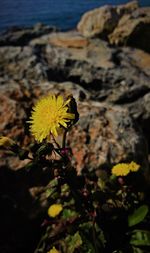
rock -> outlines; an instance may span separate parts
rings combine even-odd
[[[54,45],[56,46],[71,48],[83,48],[88,46],[89,42],[87,39],[80,35],[76,32],[66,32],[64,33],[59,33],[51,34],[54,36],[50,36],[49,42]]]
[[[146,76],[149,76],[150,74],[150,54],[147,53],[141,50],[133,49],[132,50],[132,58],[131,56],[132,65],[136,66],[134,67],[140,70],[138,71],[144,72]]]
[[[99,39],[85,39],[77,33],[73,32],[66,33],[53,33],[43,40],[43,36],[37,42],[36,39],[31,41],[29,46],[22,47],[0,47],[0,62],[1,66],[0,71],[0,76],[7,81],[11,78],[18,80],[26,79],[35,83],[43,80],[56,81],[72,81],[80,84],[92,92],[95,90],[101,90],[101,99],[107,98],[110,93],[110,89],[114,88],[118,88],[117,84],[120,85],[120,80],[124,80],[128,79],[127,83],[136,82],[140,79],[140,85],[148,81],[149,69],[148,70],[149,55],[137,51],[138,56],[136,56],[136,50],[134,50],[123,48],[118,49],[110,48],[107,43]],[[81,40],[84,45],[80,46]],[[143,59],[138,61],[136,58]],[[141,66],[145,63],[145,67]],[[139,71],[140,67],[143,71]],[[128,71],[130,68],[131,72]]]
[[[131,1],[125,4],[119,5],[116,6],[117,10],[117,13],[121,16],[125,14],[131,13],[137,9],[139,8],[139,4],[137,0],[133,0],[135,1]]]
[[[23,47],[14,47],[10,46],[8,47],[4,46],[6,47],[0,47],[0,66],[1,64],[0,72],[0,76],[4,77],[7,79],[21,80],[25,78],[28,80],[34,80],[35,82],[38,80],[42,80],[47,78],[47,69],[46,64],[43,63],[45,62],[41,62],[40,54],[41,48],[35,48],[27,46]]]
[[[47,36],[43,36],[39,39],[35,39],[30,42],[31,46],[36,48],[41,46],[45,47],[45,52],[43,49],[42,53],[45,54],[46,58],[50,64],[51,65],[55,64],[55,62],[61,61],[61,64],[67,64],[67,67],[71,66],[73,62],[78,61],[79,61],[81,66],[83,61],[90,63],[98,67],[108,68],[113,66],[113,64],[111,60],[112,51],[107,45],[107,43],[99,39],[95,39],[93,40],[85,38],[75,31],[71,31],[69,32],[63,32],[51,33],[51,34]],[[51,56],[53,57],[54,55],[53,61],[51,60]]]
[[[77,26],[78,31],[84,36],[88,38],[99,37],[107,40],[113,45],[129,46],[142,49],[150,53],[150,47],[149,43],[147,43],[150,39],[150,7],[139,8],[137,0],[124,5],[114,6],[109,6],[107,5],[90,11],[86,13],[82,16],[80,21]]]
[[[150,88],[149,80],[150,72],[149,64],[150,60],[150,55],[136,49],[124,48],[115,49],[109,48],[107,44],[98,39],[94,40],[88,40],[89,42],[87,47],[78,49],[56,46],[53,42],[53,46],[47,45],[45,49],[45,53],[50,73],[50,78],[56,81],[64,79],[78,83],[90,92],[92,98],[97,100],[120,104],[127,104],[135,101],[149,92]]]
[[[0,46],[22,46],[27,45],[30,40],[34,38],[42,36],[43,34],[47,34],[57,30],[55,27],[53,27],[41,24],[42,23],[39,23],[34,26],[29,28],[21,28],[17,27],[11,28],[5,32],[1,33],[0,36]]]
[[[10,84],[10,80],[20,85],[21,92],[30,94],[28,100],[33,101],[33,94],[36,96],[40,95],[43,88],[43,83],[49,81],[48,83],[53,81],[58,83],[68,81],[79,84],[85,91],[81,93],[84,98],[86,92],[90,100],[105,102],[113,104],[117,104],[127,108],[130,106],[130,111],[134,112],[137,102],[142,100],[148,103],[148,101],[142,99],[148,94],[150,90],[149,78],[150,74],[150,55],[147,53],[140,50],[128,48],[110,48],[107,43],[99,39],[86,39],[77,32],[74,31],[70,32],[62,32],[52,33],[30,41],[29,46],[19,47],[0,47],[0,82],[4,89]],[[141,109],[139,105],[139,113],[132,113],[132,115],[145,130],[144,121],[145,116],[150,123],[150,116],[149,111]],[[148,140],[149,140],[148,131],[144,131]],[[145,104],[143,108],[148,108]]]
[[[89,38],[93,37],[100,36],[104,38],[111,32],[112,32],[115,27],[116,27],[118,20],[119,17],[117,13],[116,8],[109,6],[106,5],[106,6],[95,9],[84,14],[81,19],[77,26],[78,31],[84,36]]]
[[[9,81],[9,84],[5,84],[0,86],[0,105],[1,103],[0,112],[0,135],[7,136],[13,139],[17,142],[18,140],[22,145],[24,138],[24,127],[23,127],[25,120],[25,107],[23,106],[25,97],[23,93],[19,84],[13,81]],[[0,154],[1,157],[0,162],[0,166],[9,166],[14,169],[12,170],[16,170],[25,165],[28,161],[20,161],[18,158],[11,156],[10,157],[6,154],[1,151]]]
[[[21,131],[20,127],[22,128],[21,124],[24,116],[24,112],[23,108],[19,106],[19,100],[20,102],[23,98],[23,96],[20,88],[18,84],[11,82],[10,82],[9,86],[0,86],[0,94],[1,92],[0,101],[1,106],[0,111],[0,132],[4,134],[2,135],[5,135],[5,130],[11,129],[10,137],[11,137],[17,134],[18,136],[20,133],[19,128]],[[12,129],[13,127],[13,131],[12,133]],[[15,130],[16,128],[16,132],[15,134]],[[17,130],[18,128],[18,132]]]
[[[68,81],[77,83],[87,91],[90,99],[107,102],[113,104],[120,104],[125,107],[129,104],[134,108],[136,101],[142,99],[150,90],[149,78],[150,74],[150,55],[140,50],[128,48],[110,48],[107,43],[99,39],[86,39],[77,32],[74,31],[70,32],[62,32],[52,33],[30,41],[29,46],[19,47],[0,47],[0,81],[3,86],[11,80],[17,82],[22,86],[24,82],[28,83],[27,87],[29,94],[32,86],[34,92],[42,89],[41,83],[48,81],[61,82]],[[41,89],[37,87],[41,85]],[[134,117],[138,120],[140,118]]]
[[[87,61],[88,65],[92,65],[98,67],[109,68],[113,66],[113,62],[112,64],[111,59],[112,50],[108,47],[106,42],[103,41],[98,39],[96,40],[85,39],[85,37],[83,41],[83,37],[76,32],[70,32],[66,33],[56,33],[52,34],[49,40],[50,44],[46,46],[46,57],[49,63],[49,57],[51,54],[55,54],[56,60],[60,58],[61,59],[63,59],[62,63],[67,64],[68,69],[69,69],[69,65],[72,66],[72,65],[78,62],[80,66],[82,69],[82,63],[83,61],[83,66]],[[81,46],[81,42],[82,40],[82,44]],[[54,53],[51,52],[54,51]]]
[[[118,163],[121,161],[127,161],[134,160],[139,162],[140,164],[144,162],[145,169],[147,166],[147,159],[145,155],[147,151],[147,146],[142,134],[130,116],[128,110],[118,106],[113,107],[106,104],[90,101],[86,101],[79,105],[80,119],[78,123],[72,130],[69,136],[69,143],[72,148],[74,159],[75,157],[75,164],[79,173],[85,168],[90,170],[102,168],[108,168],[110,165]]]
[[[129,14],[123,15],[121,19],[119,20],[118,24],[114,30],[108,37],[111,44],[120,45],[132,46],[133,47],[142,49],[148,52],[150,52],[150,43],[147,42],[150,41],[150,8],[148,7],[146,8],[140,8]]]
[[[126,105],[126,106],[128,109],[133,118],[136,119],[136,120],[138,124],[143,130],[143,132],[146,137],[148,143],[150,148],[150,134],[149,130],[150,122],[150,92],[149,92],[141,98],[137,99],[133,104],[132,102]]]
[[[118,22],[121,16],[125,14],[130,13],[134,10],[138,8],[138,3],[137,1],[133,1],[124,5],[115,6],[111,6],[107,5],[93,10],[89,11],[82,16],[77,26],[78,31],[84,36],[87,37],[96,37],[107,38],[108,34],[112,32],[117,25]]]

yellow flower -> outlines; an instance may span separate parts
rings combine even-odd
[[[46,253],[61,253],[54,247],[48,252]]]
[[[112,174],[118,176],[126,176],[130,171],[129,164],[125,163],[120,163],[118,164],[114,166],[113,166],[112,170]]]
[[[133,161],[129,164],[129,167],[130,171],[135,172],[139,170],[140,166],[140,165]]]
[[[63,208],[61,204],[55,204],[51,205],[48,209],[48,214],[49,216],[54,218],[55,217],[58,215],[59,215],[59,214],[62,210]]]
[[[66,128],[68,127],[67,123],[71,122],[75,117],[76,116],[72,113],[68,113],[70,99],[69,98],[66,102],[61,95],[57,96],[49,94],[49,95],[40,99],[34,107],[32,113],[29,123],[31,124],[30,126],[30,130],[33,135],[37,141],[42,142],[44,138],[49,138],[49,137],[51,133],[54,137],[58,137],[58,133],[62,128],[62,127]]]
[[[133,161],[130,163],[120,163],[114,166],[113,166],[112,170],[112,174],[118,176],[125,176],[130,172],[134,172],[138,171],[138,170],[140,167],[140,165],[139,165]]]
[[[13,145],[14,144],[16,143],[11,139],[7,137],[3,136],[1,136],[0,139],[0,148],[1,146],[7,148]]]

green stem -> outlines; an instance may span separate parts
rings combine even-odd
[[[93,220],[92,232],[93,240],[95,251],[97,253],[99,253],[96,243],[96,239],[95,226],[95,217]]]
[[[66,129],[65,129],[62,142],[62,148],[65,148],[66,144],[66,138],[68,130]]]
[[[44,251],[45,247],[45,241],[48,237],[49,230],[49,226],[48,228],[47,226],[46,233],[44,233],[41,237],[37,246],[34,252],[34,253],[38,253],[41,252],[42,253],[46,251]]]
[[[34,252],[35,253],[37,253],[41,251],[40,249],[40,245],[41,245],[45,238],[45,233],[40,239],[40,240]]]
[[[56,141],[53,135],[51,134],[53,142],[54,142],[58,149],[62,148],[60,146]]]

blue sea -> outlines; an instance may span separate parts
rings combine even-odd
[[[3,31],[13,26],[31,26],[39,22],[50,25],[56,26],[62,30],[66,30],[75,28],[82,14],[89,10],[103,5],[110,4],[114,5],[121,4],[128,2],[127,0],[86,0],[0,0],[0,31]],[[139,0],[140,6],[150,6],[150,0]]]

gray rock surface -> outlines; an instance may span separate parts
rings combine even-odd
[[[83,169],[87,168],[90,170],[102,168],[108,168],[110,164],[116,164],[122,161],[127,161],[134,160],[140,162],[146,170],[147,164],[147,160],[145,156],[147,152],[147,145],[141,131],[140,131],[131,117],[127,109],[123,109],[122,107],[118,106],[110,106],[110,105],[97,102],[90,101],[86,101],[79,104],[80,119],[76,127],[71,130],[69,141],[70,145],[72,149],[75,160],[75,164],[79,173]]]
[[[84,14],[81,20],[78,24],[77,27],[78,31],[86,37],[90,38],[98,36],[106,38],[105,37],[110,33],[111,33],[116,26],[118,22],[119,16],[115,7],[109,6],[105,5],[107,6],[104,6],[88,12]]]
[[[116,27],[113,32],[109,34],[109,40],[111,44],[120,45],[126,45],[138,48],[140,48],[150,53],[150,42],[149,44],[150,38],[150,7],[146,7],[148,8],[140,8],[129,14],[123,15],[120,19]]]
[[[138,8],[138,4],[137,1],[133,1],[124,5],[118,6],[114,6],[106,5],[102,7],[86,12],[81,18],[77,26],[78,31],[84,36],[89,38],[96,37],[107,38],[107,37],[115,28],[120,18],[121,17],[126,14],[131,13]]]
[[[37,23],[35,26],[27,28],[21,29],[23,28],[15,27],[11,28],[5,32],[2,33],[0,37],[0,46],[4,46],[5,45],[10,46],[8,45],[19,46],[23,46],[27,44],[31,39],[42,36],[44,34],[50,33],[50,32],[58,30],[55,27],[44,25],[40,23]]]
[[[82,16],[77,26],[78,31],[84,36],[90,38],[96,37],[106,39],[110,44],[120,46],[120,45],[129,46],[142,49],[148,52],[150,52],[150,7],[140,8],[137,1],[132,1],[126,4],[117,6],[111,6],[107,5],[93,10],[89,11]]]

